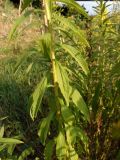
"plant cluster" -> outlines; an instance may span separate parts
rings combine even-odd
[[[120,110],[120,27],[119,23],[120,19],[114,13],[110,14],[107,10],[107,3],[102,0],[98,1],[98,5],[95,9],[97,14],[92,17],[88,16],[84,9],[73,0],[42,0],[42,9],[28,7],[33,0],[24,0],[19,9],[21,12],[14,24],[8,36],[8,40],[9,46],[12,45],[13,52],[17,50],[17,55],[5,59],[1,62],[0,95],[0,158],[3,160],[11,159],[18,160],[22,160],[26,159],[37,160],[41,159],[46,160],[77,160],[81,159],[94,160],[112,160],[120,158],[119,144],[120,118],[119,114]],[[39,29],[39,34],[35,39],[25,46],[25,45],[18,50],[19,44],[21,36],[27,38],[23,31],[33,26]],[[62,15],[59,10],[55,9],[58,7],[57,1],[64,3],[74,11],[76,11],[74,15],[70,9],[67,16]],[[32,15],[32,19],[28,24],[28,18]]]

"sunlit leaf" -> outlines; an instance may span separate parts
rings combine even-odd
[[[80,93],[76,88],[73,92],[71,97],[73,102],[83,115],[84,115],[85,119],[89,121],[90,119],[89,111],[87,106],[84,100],[80,94]]]
[[[61,45],[64,50],[65,48],[65,52],[66,50],[77,62],[81,68],[82,68],[86,75],[90,72],[89,71],[87,63],[83,57],[81,53],[79,53],[79,52],[76,48],[69,45],[63,44]]]
[[[67,32],[69,28],[73,33],[75,37],[75,34],[79,39],[80,43],[81,41],[82,46],[89,46],[89,45],[86,38],[85,32],[81,30],[77,27],[76,26],[75,24],[71,22],[72,21],[67,18],[65,18],[56,14],[54,15],[54,19],[58,21],[59,23],[60,21],[60,26],[64,28],[65,31],[65,28]]]
[[[0,138],[2,138],[4,134],[4,124],[0,129]]]
[[[62,94],[65,100],[67,105],[69,105],[69,97],[70,91],[69,80],[68,75],[65,69],[60,63],[56,61],[56,69],[57,81]]]
[[[65,136],[63,131],[60,131],[56,139],[56,154],[59,160],[63,160],[66,156],[67,152],[67,147],[65,139]]]
[[[28,156],[34,153],[34,149],[33,151],[32,147],[28,147],[30,148],[26,148],[21,154],[18,159],[19,160],[25,160],[27,157]]]
[[[49,129],[52,118],[53,118],[54,112],[50,112],[48,116],[48,117],[42,119],[41,122],[40,127],[38,131],[38,134],[40,138],[40,140],[44,146],[45,144],[45,143]]]
[[[19,144],[24,143],[22,141],[12,138],[0,138],[0,143],[11,144]]]
[[[67,123],[72,125],[74,121],[74,119],[75,119],[73,114],[70,108],[65,106],[62,106],[61,108],[61,112],[64,120],[66,124]]]
[[[34,117],[35,119],[40,108],[41,102],[44,95],[45,90],[47,86],[47,78],[45,75],[37,86],[35,90],[31,96],[29,102],[30,107],[31,105],[30,111],[30,115],[33,120],[34,120]]]

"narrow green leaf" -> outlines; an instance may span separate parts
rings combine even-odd
[[[16,139],[10,138],[0,138],[0,143],[11,144],[20,144],[24,142],[21,141]]]
[[[65,18],[56,14],[54,15],[54,19],[60,22],[60,26],[63,27],[64,31],[66,30],[67,33],[69,28],[73,33],[75,37],[76,35],[82,45],[83,46],[89,46],[88,42],[87,41],[86,36],[84,31],[79,29],[73,22],[70,22],[72,21],[67,18]]]
[[[25,160],[27,157],[28,156],[34,153],[34,149],[33,151],[32,147],[28,147],[30,148],[26,148],[19,157],[18,160]]]
[[[46,160],[52,160],[52,157],[54,148],[53,147],[55,146],[55,142],[52,140],[50,141],[46,144],[46,146],[44,151],[45,159]]]
[[[59,160],[64,160],[62,159],[66,158],[67,152],[67,147],[65,139],[65,136],[63,131],[60,131],[58,137],[56,139],[56,154]]]
[[[31,105],[30,111],[30,115],[33,120],[34,120],[34,117],[35,119],[40,108],[41,102],[44,95],[45,90],[47,86],[47,78],[45,75],[37,86],[35,90],[31,96],[29,101],[30,107]]]
[[[69,104],[69,99],[70,91],[69,80],[68,75],[65,69],[60,63],[56,61],[55,65],[56,63],[56,68],[57,80],[59,87],[64,98],[68,107]]]
[[[50,112],[48,116],[48,117],[42,119],[39,130],[38,129],[38,134],[40,138],[40,140],[44,146],[45,144],[45,143],[49,129],[52,118],[53,118],[54,112]]]
[[[8,36],[8,39],[11,40],[16,32],[18,27],[26,20],[26,17],[27,19],[32,12],[33,11],[26,11],[26,12],[19,17],[18,17],[13,26]]]
[[[72,129],[76,128],[72,125],[71,126],[69,125],[65,125],[66,127],[65,126],[66,136],[68,147],[68,152],[70,160],[78,160],[78,155],[75,150],[74,148],[75,140],[76,142],[76,137],[77,133]]]
[[[90,117],[88,108],[84,100],[77,89],[76,88],[73,92],[71,97],[73,102],[80,111],[84,116],[86,120],[90,121]]]
[[[88,72],[89,74],[89,71],[87,63],[83,57],[76,48],[69,45],[63,44],[60,46],[69,53],[76,61],[83,70],[87,76]]]

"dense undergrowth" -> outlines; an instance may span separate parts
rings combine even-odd
[[[51,0],[45,0],[43,6],[42,10],[30,8],[28,6],[30,1],[25,1],[22,7],[23,11],[19,17],[17,9],[7,2],[1,8],[2,18],[0,24],[6,24],[8,29],[4,35],[1,31],[0,40],[1,44],[0,53],[0,158],[3,160],[22,160],[26,159],[31,160],[57,160],[76,160],[80,159],[85,160],[118,160],[120,157],[120,153],[119,149],[120,145],[120,69],[120,15],[119,11],[108,14],[107,8],[107,4],[102,1],[98,2],[98,7],[96,7],[96,15],[91,17],[78,5],[72,0],[68,1],[64,0],[60,0],[70,7],[69,13],[64,16],[60,14],[61,9],[56,10],[56,4]]]

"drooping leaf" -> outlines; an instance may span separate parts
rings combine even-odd
[[[28,147],[30,148],[26,148],[21,154],[18,159],[19,160],[25,160],[27,157],[28,156],[34,153],[34,149],[33,151],[32,147]]]
[[[82,30],[81,30],[77,27],[76,26],[72,21],[71,23],[71,19],[70,21],[67,17],[67,19],[61,16],[58,16],[56,13],[54,16],[54,19],[60,22],[60,26],[64,28],[64,31],[65,29],[67,33],[68,29],[69,29],[73,32],[74,36],[77,36],[83,47],[84,46],[89,46],[89,45],[86,38],[85,32]]]
[[[52,160],[53,151],[55,144],[56,143],[52,140],[50,141],[46,144],[46,146],[44,151],[45,159],[46,160]]]
[[[40,127],[38,131],[38,134],[40,138],[40,140],[44,146],[45,144],[45,140],[46,142],[47,135],[49,131],[50,124],[54,114],[54,112],[50,112],[48,116],[48,117],[42,119],[41,122]]]
[[[12,138],[0,138],[0,143],[11,144],[19,144],[24,143],[22,141]]]
[[[65,139],[65,135],[63,131],[60,131],[56,139],[56,154],[58,159],[61,160],[65,159],[67,154],[67,147]]]
[[[55,68],[56,66],[56,69],[57,81],[62,94],[66,102],[67,106],[69,105],[69,99],[70,91],[69,80],[68,75],[65,69],[60,63],[56,61],[55,65],[56,64]]]
[[[86,17],[88,17],[88,15],[84,9],[82,8],[84,7],[82,7],[76,2],[72,0],[57,0],[59,2],[62,2],[66,4],[71,7],[74,7],[77,12],[78,10],[78,12]],[[55,1],[57,1],[55,0],[53,0]]]
[[[89,111],[87,106],[84,100],[77,89],[74,89],[74,90],[71,97],[73,102],[83,115],[84,115],[85,119],[89,121],[90,119]]]
[[[29,101],[30,107],[31,105],[30,111],[30,115],[33,120],[34,120],[34,117],[35,119],[40,108],[41,102],[44,95],[45,90],[47,86],[47,76],[45,75],[37,86],[35,90],[31,96]]]
[[[75,130],[73,130],[74,128],[74,126],[73,125],[69,126],[71,125],[65,125],[66,127],[65,126],[66,136],[68,147],[68,152],[70,160],[78,160],[78,155],[75,150],[74,147],[75,142],[76,138],[76,134],[77,136],[76,132],[71,132]]]
[[[29,16],[32,12],[33,11],[26,11],[26,12],[19,17],[18,17],[13,26],[8,36],[8,39],[11,40],[15,34],[17,30],[17,29]]]
[[[81,68],[82,68],[86,75],[90,72],[89,71],[87,63],[83,57],[76,48],[69,45],[63,44],[60,46],[67,51],[77,62]]]

